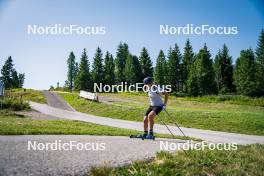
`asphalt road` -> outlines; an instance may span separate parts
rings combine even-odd
[[[148,159],[154,157],[156,152],[160,150],[161,142],[168,141],[178,146],[186,142],[181,140],[163,139],[156,139],[156,141],[136,139],[131,139],[128,137],[122,137],[78,135],[24,135],[20,136],[0,136],[0,176],[5,175],[11,176],[16,175],[20,176],[29,175],[86,175],[93,166],[105,165],[114,166],[121,166],[132,162],[138,160]],[[33,102],[29,102],[32,109],[44,114],[45,117],[53,118],[61,118],[89,122],[103,125],[142,131],[142,122],[138,122],[107,118],[77,112],[72,108],[62,99],[56,93],[45,91],[45,95],[47,99],[48,105]],[[203,139],[209,142],[234,142],[241,144],[264,143],[264,136],[259,136],[238,134],[214,131],[189,128],[182,128],[186,135]],[[95,145],[100,145],[104,142],[105,150],[78,150],[74,148],[71,150],[53,150],[50,148],[47,150],[28,150],[28,141],[35,142],[40,145],[57,142],[61,144],[69,143],[72,141],[83,144],[88,143]],[[155,132],[158,133],[168,134],[169,133],[165,126],[161,125],[155,125]],[[182,135],[174,126],[168,126],[175,131],[175,135]]]
[[[65,110],[71,111],[75,111],[66,101],[54,92],[45,90],[46,91],[43,91],[45,97],[48,105],[52,107],[53,107]]]
[[[83,121],[103,125],[115,127],[130,129],[142,131],[142,122],[137,122],[124,120],[101,117],[93,115],[89,115],[84,113],[69,111],[56,108],[43,104],[32,102],[30,103],[31,108],[40,112],[44,114],[50,115],[61,118]],[[264,144],[264,136],[249,135],[232,133],[215,131],[209,130],[204,130],[191,128],[187,128],[181,127],[181,128],[187,136],[199,138],[209,142],[218,142],[235,143],[245,145],[245,144],[262,143]],[[154,128],[156,133],[169,134],[168,130],[164,125],[160,125],[156,124]],[[173,130],[175,135],[182,135],[178,129],[174,126],[169,126],[169,128]]]
[[[89,169],[93,166],[105,165],[112,166],[118,166],[128,164],[136,160],[148,159],[154,157],[156,152],[160,150],[160,142],[165,139],[157,139],[156,141],[136,139],[131,139],[126,137],[113,136],[115,137],[106,136],[71,135],[23,135],[21,136],[0,136],[0,175],[10,176],[15,175],[19,176],[30,175],[46,176],[49,175],[87,175]],[[60,144],[70,143],[70,141],[77,141],[73,144],[82,143],[82,144],[89,143],[93,145],[102,145],[103,142],[106,150],[97,150],[102,148],[93,147],[96,150],[79,150],[75,147],[68,151],[62,150],[52,150],[48,148],[50,150],[33,150],[32,146],[28,151],[28,142],[34,143],[34,141],[38,144],[53,143],[60,140]],[[178,145],[185,141],[175,140],[168,140]]]

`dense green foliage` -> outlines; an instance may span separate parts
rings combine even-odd
[[[206,95],[216,93],[215,73],[214,72],[211,57],[211,55],[205,44],[204,48],[200,50],[198,54],[197,54],[194,62],[192,66],[189,75],[190,73],[188,80],[188,93],[195,96],[200,95]]]
[[[233,70],[232,59],[230,55],[229,57],[229,51],[226,45],[224,44],[222,50],[218,52],[218,53],[215,58],[214,63],[214,68],[216,76],[216,80],[218,91],[223,94],[227,93],[231,93],[234,92],[235,86],[234,88],[233,77]]]
[[[113,56],[107,51],[105,56],[104,63],[105,69],[104,67],[105,73],[105,78],[104,83],[108,85],[111,85],[115,83],[115,74],[114,70],[115,68]]]
[[[154,75],[155,82],[160,85],[165,85],[167,82],[168,77],[167,72],[167,63],[165,55],[163,51],[161,50],[160,50],[156,63],[156,65]]]
[[[168,73],[167,80],[168,80],[168,84],[171,85],[173,91],[180,91],[181,75],[180,63],[182,58],[179,48],[177,44],[176,43],[174,48],[170,48],[168,54],[168,60],[167,64],[168,70],[167,68]]]
[[[210,52],[206,45],[200,49],[198,53],[194,53],[189,38],[185,44],[183,53],[182,55],[180,49],[176,43],[173,48],[170,47],[166,57],[164,52],[160,50],[154,68],[152,64],[152,61],[145,46],[141,51],[139,57],[130,53],[128,45],[125,43],[118,44],[115,60],[111,54],[107,51],[104,57],[102,50],[98,47],[95,54],[91,72],[89,69],[89,61],[87,61],[85,74],[83,74],[83,68],[76,63],[74,54],[71,51],[68,61],[68,79],[66,82],[70,89],[77,77],[74,75],[87,75],[82,78],[84,86],[79,86],[78,80],[75,86],[77,90],[83,89],[92,91],[93,83],[100,83],[110,85],[123,83],[127,82],[128,84],[141,83],[144,78],[148,76],[154,76],[156,83],[162,85],[171,85],[173,93],[179,95],[183,95],[198,96],[214,94],[238,94],[250,96],[264,96],[264,29],[261,32],[255,54],[252,49],[242,50],[234,66],[230,55],[228,47],[224,44],[222,49],[216,55],[213,60]],[[83,56],[82,54],[81,62],[83,63]],[[14,79],[17,79],[14,72]],[[84,59],[88,60],[86,55]]]
[[[118,46],[116,56],[115,62],[115,66],[116,82],[118,83],[125,82],[125,76],[124,69],[125,71],[126,60],[129,54],[129,52],[128,45],[125,43],[120,43]]]
[[[18,98],[8,98],[10,97],[6,98],[0,100],[1,108],[3,109],[7,109],[15,111],[26,110],[24,109],[29,109],[29,104],[25,102],[22,99]]]
[[[78,65],[75,60],[75,56],[73,52],[70,52],[70,54],[67,60],[67,65],[68,69],[67,76],[67,80],[65,82],[65,87],[71,90],[75,89],[74,88],[74,84],[77,74],[78,69]]]
[[[140,81],[138,77],[138,74],[137,73],[141,71],[137,69],[141,68],[140,67],[137,57],[135,57],[130,54],[129,54],[126,60],[125,68],[124,73],[126,80],[129,84],[133,84],[138,82],[139,81]]]
[[[146,77],[150,76],[151,78],[153,75],[153,71],[152,62],[148,53],[147,49],[144,46],[140,54],[139,60],[141,65],[142,73],[142,80]]]
[[[184,49],[183,57],[182,68],[182,73],[181,71],[182,75],[183,89],[184,92],[187,92],[187,82],[189,75],[191,67],[194,61],[195,56],[193,50],[193,49],[190,43],[189,39],[187,39]]]
[[[252,49],[248,49],[246,50],[242,50],[240,54],[240,56],[236,61],[236,66],[234,76],[237,92],[240,94],[247,95],[251,96],[256,95],[256,90],[257,92],[256,85],[256,64],[254,54]]]
[[[93,85],[92,84],[92,79],[90,73],[90,67],[88,59],[86,52],[86,49],[84,49],[82,54],[80,63],[79,68],[79,70],[76,76],[75,83],[75,88],[78,90],[92,90]]]
[[[104,74],[103,59],[103,55],[102,50],[98,47],[96,50],[95,57],[94,55],[94,60],[92,68],[93,68],[92,73],[93,81],[96,83],[103,83],[104,79]]]
[[[20,73],[18,74],[14,67],[13,61],[11,56],[9,56],[7,60],[5,62],[1,70],[1,75],[0,79],[4,84],[6,89],[18,88],[22,88],[24,83],[25,75]]]
[[[257,70],[256,74],[257,78],[256,77],[257,85],[257,94],[260,95],[264,95],[264,28],[261,32],[257,46],[256,53],[256,64]]]

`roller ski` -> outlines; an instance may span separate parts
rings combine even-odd
[[[141,134],[139,135],[130,135],[130,138],[138,138],[143,140],[147,139],[151,140],[155,140],[155,136],[153,135],[148,135],[150,134],[147,135]]]
[[[155,136],[153,135],[148,135],[144,137],[143,140],[146,139],[155,140]]]

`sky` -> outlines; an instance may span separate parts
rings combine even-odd
[[[0,0],[0,66],[1,68],[8,56],[12,56],[17,72],[24,73],[26,78],[24,87],[42,90],[47,89],[58,82],[63,85],[66,79],[67,73],[67,66],[66,62],[70,52],[73,51],[76,57],[77,61],[79,61],[83,48],[87,49],[88,56],[91,64],[96,48],[99,46],[104,52],[108,51],[115,56],[117,47],[120,42],[127,42],[130,52],[135,55],[139,55],[142,48],[146,46],[154,65],[160,48],[167,54],[168,49],[177,43],[182,51],[186,41],[189,37],[195,53],[206,43],[211,53],[213,59],[217,52],[225,43],[228,47],[234,63],[237,58],[241,50],[249,48],[255,49],[261,29],[264,29],[264,2],[260,0],[242,0],[238,1],[222,0],[217,1],[207,0],[97,0],[12,0]],[[104,26],[106,31],[105,35],[34,35],[27,33],[28,25],[49,26],[53,26],[60,23],[63,26],[75,25],[82,26]],[[185,26],[188,24],[192,24],[196,26],[207,25],[218,27],[219,26],[236,26],[238,30],[238,34],[234,35],[211,35],[207,34],[203,35],[192,34],[188,35],[181,34],[177,35],[160,35],[160,25],[179,26]]]

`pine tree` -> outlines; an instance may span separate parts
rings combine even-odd
[[[125,74],[126,82],[130,84],[133,84],[137,82],[136,68],[134,64],[134,60],[132,55],[130,54],[129,54],[126,60],[125,70]]]
[[[19,80],[18,84],[18,88],[22,88],[24,84],[25,76],[25,74],[19,74],[18,77],[18,82]]]
[[[154,74],[155,82],[160,85],[165,85],[167,82],[167,64],[165,56],[163,51],[161,50],[160,50],[156,63],[155,71]]]
[[[168,56],[168,85],[169,83],[172,87],[172,90],[178,92],[179,90],[181,76],[180,78],[180,64],[182,57],[179,48],[177,44],[175,44],[175,46],[172,50],[172,48],[169,49]]]
[[[120,43],[118,46],[116,55],[115,64],[115,75],[117,76],[115,76],[117,83],[125,82],[125,78],[124,74],[125,66],[126,59],[129,54],[129,52],[128,45],[125,43]]]
[[[137,83],[142,82],[142,73],[140,64],[138,59],[137,56],[133,56],[130,54],[129,54],[126,60],[125,70],[125,74],[126,82],[130,84],[134,84]]]
[[[76,85],[76,89],[81,90],[86,90],[91,91],[93,87],[93,83],[91,78],[90,71],[89,67],[90,67],[88,59],[86,52],[86,49],[84,49],[80,60],[79,69],[78,74],[77,74],[75,83]]]
[[[188,79],[188,93],[191,95],[195,96],[200,95],[204,95],[216,93],[217,91],[215,80],[215,75],[213,67],[212,60],[210,59],[211,55],[205,43],[203,50],[202,48],[197,55],[192,67],[191,66],[190,76]]]
[[[95,54],[94,58],[92,74],[94,84],[95,83],[100,84],[100,83],[104,84],[104,74],[103,57],[102,50],[98,47]]]
[[[105,84],[109,85],[113,85],[115,83],[115,79],[114,68],[115,67],[113,57],[107,50],[104,61],[105,69]]]
[[[78,62],[76,62],[74,68],[74,75],[73,73],[74,81],[75,81],[79,71],[79,67]]]
[[[4,84],[6,89],[9,89],[13,87],[13,85],[12,74],[14,70],[13,65],[14,67],[12,58],[10,55],[7,60],[6,60],[4,65],[3,66],[1,70],[1,75],[2,73],[1,80],[2,80]]]
[[[2,76],[0,78],[3,82],[5,86],[6,89],[17,88],[22,88],[24,83],[25,75],[17,72],[14,67],[13,61],[11,56],[9,56],[2,68],[1,71]]]
[[[153,71],[152,62],[148,53],[147,49],[144,46],[142,50],[143,51],[141,51],[139,59],[142,71],[142,80],[146,77],[150,76],[151,78],[153,75]]]
[[[19,86],[19,80],[18,75],[16,70],[13,70],[11,74],[12,78],[12,88],[18,88]]]
[[[73,52],[71,52],[68,59],[67,60],[68,69],[67,78],[67,83],[68,83],[67,87],[72,90],[73,88],[74,90],[74,84],[76,76],[77,75],[75,65],[76,67],[75,56]]]
[[[229,93],[233,92],[235,88],[233,82],[233,72],[232,57],[228,54],[229,51],[226,45],[224,43],[222,50],[218,52],[218,53],[215,58],[214,64],[214,68],[216,77],[216,81],[218,89],[219,92],[224,94],[225,93]]]
[[[248,49],[246,50],[242,50],[240,54],[240,56],[236,61],[236,65],[234,73],[234,76],[237,93],[245,95],[252,96],[256,95],[257,88],[256,79],[256,63],[253,51],[251,50],[253,49]]]
[[[198,70],[196,65],[198,64],[194,64],[197,62],[195,62],[190,66],[190,70],[188,74],[187,85],[187,91],[189,95],[193,96],[197,96],[199,95],[198,78],[198,73],[197,75],[196,70]]]
[[[187,92],[187,81],[191,67],[192,63],[193,65],[194,59],[194,54],[193,49],[190,43],[189,39],[187,39],[184,49],[183,59],[182,68],[182,76],[183,88],[184,92]]]
[[[139,83],[143,82],[142,81],[143,76],[141,67],[140,62],[138,57],[134,55],[132,58],[133,58],[133,63],[136,77],[135,81],[136,80],[135,82]]]
[[[260,95],[264,95],[264,29],[262,29],[261,34],[260,34],[256,50],[256,54],[257,70],[257,82],[258,94]]]

